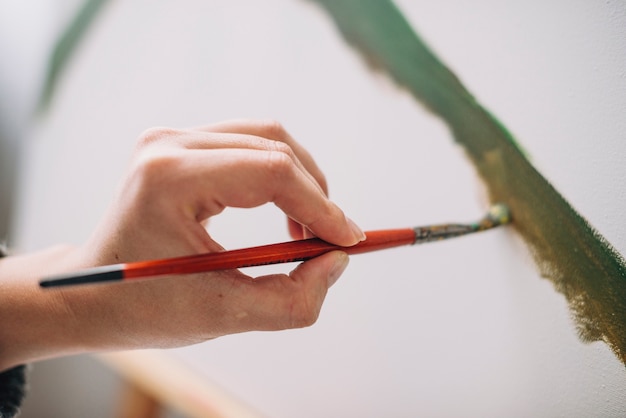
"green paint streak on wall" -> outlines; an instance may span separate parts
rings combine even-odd
[[[515,228],[530,247],[542,275],[551,280],[557,290],[565,296],[572,310],[581,338],[585,341],[604,340],[626,365],[626,264],[623,257],[594,229],[572,207],[527,160],[510,133],[486,110],[481,106],[456,77],[426,46],[392,2],[384,0],[313,0],[320,4],[329,12],[343,35],[362,55],[373,68],[386,72],[399,85],[407,89],[428,108],[447,123],[455,138],[463,147],[487,186],[492,201],[504,202],[511,208]]]
[[[43,112],[48,107],[53,96],[56,85],[61,74],[87,31],[101,10],[108,0],[85,0],[72,20],[55,44],[52,54],[49,60],[47,73],[42,92],[38,105],[38,111]]]

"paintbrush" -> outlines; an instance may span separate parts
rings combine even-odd
[[[411,228],[380,230],[365,232],[366,239],[353,246],[345,247],[329,243],[318,238],[314,238],[227,251],[186,256],[175,258],[117,264],[87,269],[78,272],[51,276],[40,281],[40,287],[54,287],[102,282],[123,281],[152,278],[158,276],[187,274],[301,261],[305,261],[331,251],[338,250],[352,255],[395,247],[436,241],[465,235],[490,229],[510,222],[511,218],[507,205],[497,204],[490,208],[486,216],[477,222],[469,224],[444,224]]]

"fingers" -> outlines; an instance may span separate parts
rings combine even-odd
[[[197,219],[202,219],[217,214],[225,207],[249,208],[272,202],[291,218],[304,225],[322,239],[344,246],[354,245],[363,238],[363,233],[352,222],[347,219],[342,210],[327,198],[314,181],[299,169],[290,157],[281,152],[271,151],[231,149],[206,151],[195,151],[188,154],[171,176],[163,176],[171,183],[168,188],[174,189],[172,193],[182,193],[186,195],[178,200],[187,207],[192,208],[190,215]],[[186,191],[177,190],[177,185],[186,184]],[[172,199],[173,195],[169,194],[167,198]],[[190,212],[187,208],[181,212]],[[152,171],[163,171],[156,168]],[[163,190],[163,185],[157,187]]]
[[[177,130],[166,128],[154,128],[146,130],[140,138],[140,146],[146,146],[155,144],[166,145],[176,144],[187,149],[225,149],[232,148],[266,150],[283,152],[291,157],[296,165],[319,186],[326,195],[328,194],[326,181],[322,172],[317,166],[308,152],[301,146],[284,130],[280,124],[273,122],[251,121],[238,120],[230,122],[223,122],[210,127],[198,128],[194,130]]]
[[[235,121],[210,127],[217,131],[234,129],[253,133],[235,134],[231,133],[194,131],[150,130],[142,136],[142,144],[149,147],[154,144],[165,145],[165,153],[146,153],[149,157],[143,159],[143,172],[156,181],[146,188],[157,191],[169,201],[174,200],[185,206],[180,211],[201,221],[220,212],[223,208],[229,206],[246,208],[258,206],[268,202],[273,202],[286,213],[288,217],[323,239],[344,246],[354,245],[364,238],[362,231],[352,222],[346,218],[342,211],[327,198],[324,188],[302,163],[290,145],[285,142],[260,137],[252,134],[270,135],[289,142],[297,147],[324,184],[323,176],[309,155],[279,127],[268,125],[239,122]],[[290,223],[290,231],[297,239],[305,236],[297,224]],[[171,150],[172,144],[178,145],[176,153]],[[161,193],[165,189],[171,189],[171,193]],[[187,186],[182,191],[181,184]]]
[[[232,317],[237,319],[233,327],[237,329],[250,330],[274,330],[305,327],[313,324],[317,319],[327,292],[328,288],[333,285],[348,265],[349,259],[348,254],[338,251],[334,251],[308,261],[301,264],[288,275],[274,275],[264,276],[248,282],[248,286],[241,287],[236,294],[230,294],[234,298],[241,298]]]
[[[242,119],[226,121],[196,129],[202,131],[220,133],[236,132],[242,134],[246,134],[264,138],[285,143],[291,147],[298,158],[309,173],[314,177],[326,194],[328,194],[328,189],[325,177],[310,154],[296,141],[289,134],[280,123],[270,120],[263,121]]]
[[[323,174],[309,153],[287,133],[285,129],[278,122],[272,121],[245,120],[241,119],[222,122],[212,125],[185,130],[177,130],[166,128],[154,128],[146,130],[141,136],[140,143],[144,145],[159,142],[173,142],[189,149],[247,148],[252,149],[278,149],[284,152],[293,154],[297,163],[318,182],[324,193],[328,193],[327,183]],[[286,143],[287,147],[281,145]]]
[[[293,151],[297,157],[298,163],[301,161],[306,173],[312,175],[314,180],[319,184],[325,194],[328,195],[328,187],[325,177],[309,153],[284,129],[280,123],[272,120],[261,120],[237,119],[221,122],[215,124],[196,128],[196,131],[227,134],[232,132],[236,132],[242,134],[247,134],[251,136],[265,138],[287,144]],[[288,228],[291,236],[295,239],[310,238],[312,235],[309,230],[288,217]]]

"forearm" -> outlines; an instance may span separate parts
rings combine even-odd
[[[64,294],[60,292],[47,292],[39,288],[38,281],[44,275],[58,273],[72,268],[76,265],[75,248],[59,246],[35,253],[27,255],[5,257],[0,259],[0,371],[19,364],[80,351],[76,345],[77,337],[76,321],[64,300]]]

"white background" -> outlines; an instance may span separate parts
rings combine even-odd
[[[12,243],[22,252],[61,242],[80,243],[90,234],[114,193],[138,134],[150,126],[188,127],[235,117],[257,117],[277,119],[311,152],[327,176],[332,198],[364,229],[402,227],[449,221],[471,221],[481,216],[488,206],[472,167],[443,125],[380,75],[372,74],[338,35],[329,18],[310,3],[295,0],[167,1],[114,1],[106,7],[64,75],[50,112],[37,123],[24,122],[21,175]],[[583,344],[578,339],[563,297],[554,291],[550,282],[539,277],[523,243],[510,229],[504,228],[462,239],[353,257],[346,273],[330,291],[318,323],[304,330],[237,335],[170,352],[172,358],[187,364],[265,414],[274,417],[354,416],[511,417],[617,417],[626,415],[626,370],[603,343]],[[535,165],[622,254],[626,251],[626,231],[620,218],[626,205],[626,147],[624,143],[626,128],[626,7],[623,2],[523,2],[479,0],[471,4],[452,0],[434,2],[398,1],[415,28],[479,99],[514,133]],[[26,113],[43,70],[44,48],[65,20],[57,9],[58,15],[43,13],[29,22],[46,22],[19,53],[3,44],[2,54],[14,57],[14,66],[3,64],[0,73],[21,100]],[[212,221],[209,232],[228,249],[288,239],[284,218],[270,206],[251,211],[229,210]],[[35,15],[3,4],[18,19]]]

